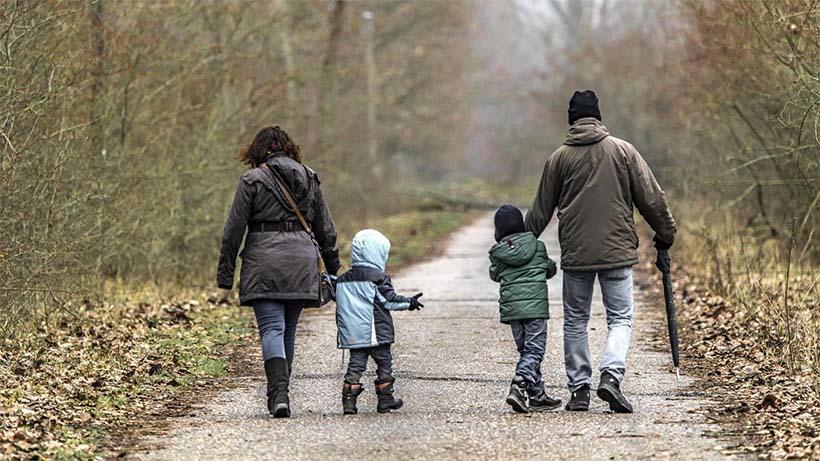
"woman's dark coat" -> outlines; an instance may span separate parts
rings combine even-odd
[[[298,219],[290,209],[285,198],[277,188],[270,171],[264,165],[249,170],[241,177],[223,233],[217,276],[217,283],[220,288],[232,289],[237,255],[247,227],[256,223],[286,223],[293,231],[280,230],[248,233],[241,255],[242,263],[240,278],[240,303],[245,304],[257,299],[312,301],[318,299],[319,277],[317,266],[317,250],[307,233],[303,231]],[[266,164],[277,171],[294,196],[303,214],[312,227],[328,272],[335,275],[339,269],[340,262],[336,245],[337,235],[334,223],[321,191],[319,178],[315,172],[289,157],[279,155],[269,159]]]

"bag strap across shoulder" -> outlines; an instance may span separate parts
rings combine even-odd
[[[325,267],[318,244],[315,239],[312,229],[299,208],[297,203],[289,189],[276,171],[273,169],[266,163],[265,165],[272,175],[275,182],[289,204],[292,211],[296,216],[305,230],[310,236],[317,248],[317,252],[319,252],[318,264],[320,273],[325,272]]]
[[[302,225],[306,232],[312,235],[312,229],[302,213],[296,201],[288,188],[279,176],[277,172],[270,167],[269,165],[265,164],[266,168],[270,171],[275,182],[282,192],[291,209]]]

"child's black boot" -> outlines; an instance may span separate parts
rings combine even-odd
[[[527,385],[523,377],[519,376],[515,376],[511,383],[509,393],[505,401],[512,407],[515,412],[522,413],[527,413],[529,410],[527,404],[527,398],[526,389]]]
[[[619,381],[612,375],[605,370],[601,375],[601,377],[597,391],[598,397],[609,403],[611,411],[618,413],[633,413],[633,407],[620,390]]]
[[[377,398],[378,396],[377,412],[382,413],[387,413],[393,410],[398,410],[403,406],[403,402],[401,399],[394,396],[394,388],[393,386],[394,380],[375,380]]]
[[[561,406],[561,399],[555,399],[547,395],[543,389],[532,390],[528,389],[528,395],[529,397],[528,404],[530,411],[536,411],[534,412],[553,410]]]
[[[582,387],[572,392],[571,398],[567,403],[565,407],[567,411],[589,411],[590,393],[590,385],[583,385]]]
[[[343,383],[342,395],[343,413],[346,415],[352,415],[357,414],[357,398],[363,391],[363,386],[360,384],[355,384]]]

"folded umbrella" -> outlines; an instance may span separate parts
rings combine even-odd
[[[668,332],[670,341],[672,355],[676,376],[676,383],[680,383],[679,371],[680,365],[678,332],[676,318],[676,309],[671,276],[669,270],[663,270],[662,275],[667,321]]]

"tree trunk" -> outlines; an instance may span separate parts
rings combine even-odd
[[[381,168],[378,156],[378,144],[376,128],[376,108],[375,81],[376,75],[374,51],[374,36],[373,13],[369,11],[365,11],[363,15],[365,21],[364,26],[364,34],[366,45],[365,61],[367,76],[367,126],[368,152],[371,169],[374,180],[378,180],[381,176]]]
[[[107,241],[106,208],[107,192],[104,181],[106,170],[105,125],[104,121],[105,103],[104,95],[105,87],[105,51],[104,16],[103,0],[94,0],[89,4],[90,22],[90,46],[93,62],[91,88],[91,154],[90,163],[92,171],[96,171],[94,182],[96,191],[97,209],[97,226],[99,238],[96,272],[101,276],[107,274],[106,261]],[[100,294],[103,289],[102,278],[100,276]]]
[[[291,15],[289,9],[289,0],[277,0],[275,4],[277,11],[277,28],[279,35],[280,45],[285,67],[286,77],[286,98],[287,108],[286,112],[288,115],[295,113],[296,103],[296,87],[293,73],[294,71],[294,61],[291,43]],[[293,122],[293,120],[288,119],[289,124]]]

